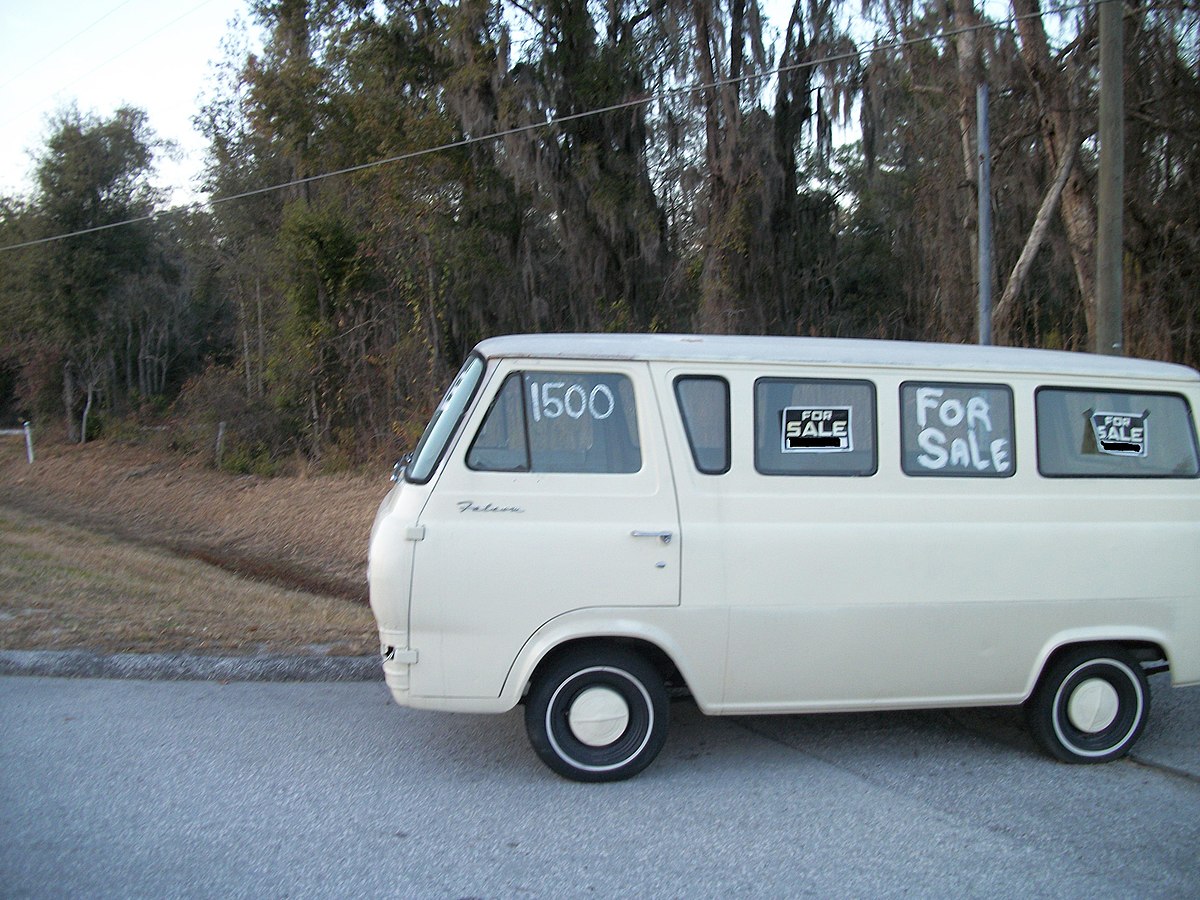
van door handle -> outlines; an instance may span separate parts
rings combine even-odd
[[[669,531],[647,531],[635,530],[631,532],[631,536],[638,538],[650,537],[653,538],[659,538],[663,544],[669,544],[673,538],[673,533]]]

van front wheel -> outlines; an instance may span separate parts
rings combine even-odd
[[[1110,761],[1125,755],[1143,731],[1149,715],[1150,697],[1146,676],[1137,661],[1122,648],[1111,646],[1080,647],[1063,655],[1043,675],[1026,708],[1031,730],[1040,743],[1055,757],[1068,763],[1094,763]]]
[[[537,678],[527,698],[525,710],[526,729],[533,748],[543,762],[556,773],[573,780],[587,782],[615,781],[629,778],[646,768],[662,749],[668,728],[669,704],[665,686],[659,673],[641,656],[619,648],[591,649],[572,652],[556,661]]]

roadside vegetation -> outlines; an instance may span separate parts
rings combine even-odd
[[[351,470],[410,450],[449,374],[479,337],[507,332],[660,330],[973,341],[978,281],[976,87],[990,85],[998,341],[1017,345],[1087,349],[1093,340],[1096,213],[1097,4],[798,0],[772,29],[756,0],[579,3],[484,0],[388,3],[249,0],[247,29],[232,31],[197,120],[211,143],[205,187],[213,204],[167,211],[151,183],[161,146],[144,112],[122,108],[107,118],[67,106],[51,121],[30,194],[0,199],[0,424],[27,417],[78,442],[153,425],[175,449],[237,474]],[[1128,353],[1200,364],[1195,262],[1200,239],[1200,14],[1193,3],[1125,4],[1125,291]]]
[[[262,478],[228,475],[162,450],[101,439],[84,445],[42,442],[34,465],[28,465],[20,441],[0,443],[0,649],[89,649],[98,651],[311,654],[374,653],[378,644],[366,597],[366,548],[373,512],[390,484],[384,475]]]
[[[211,565],[162,550],[37,517],[0,504],[0,649],[87,650],[102,652],[183,652],[209,654],[283,653],[292,654],[369,654],[378,649],[373,624],[367,607],[238,576]]]

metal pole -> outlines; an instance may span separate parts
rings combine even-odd
[[[990,145],[990,132],[988,108],[988,85],[982,82],[977,88],[978,186],[978,248],[979,258],[978,341],[980,345],[992,344],[992,302],[993,270]]]
[[[1122,281],[1123,275],[1123,180],[1124,158],[1123,119],[1123,0],[1105,0],[1099,4],[1100,52],[1100,87],[1099,120],[1100,150],[1098,188],[1097,281],[1094,348],[1097,353],[1116,355],[1124,354]]]
[[[31,424],[28,420],[23,423],[24,435],[26,444],[28,464],[34,464],[34,453],[31,428]]]

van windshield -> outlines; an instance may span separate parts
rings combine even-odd
[[[483,359],[473,354],[467,360],[441,400],[413,454],[413,458],[405,473],[406,481],[422,484],[428,481],[441,458],[454,432],[480,381],[485,367]]]

